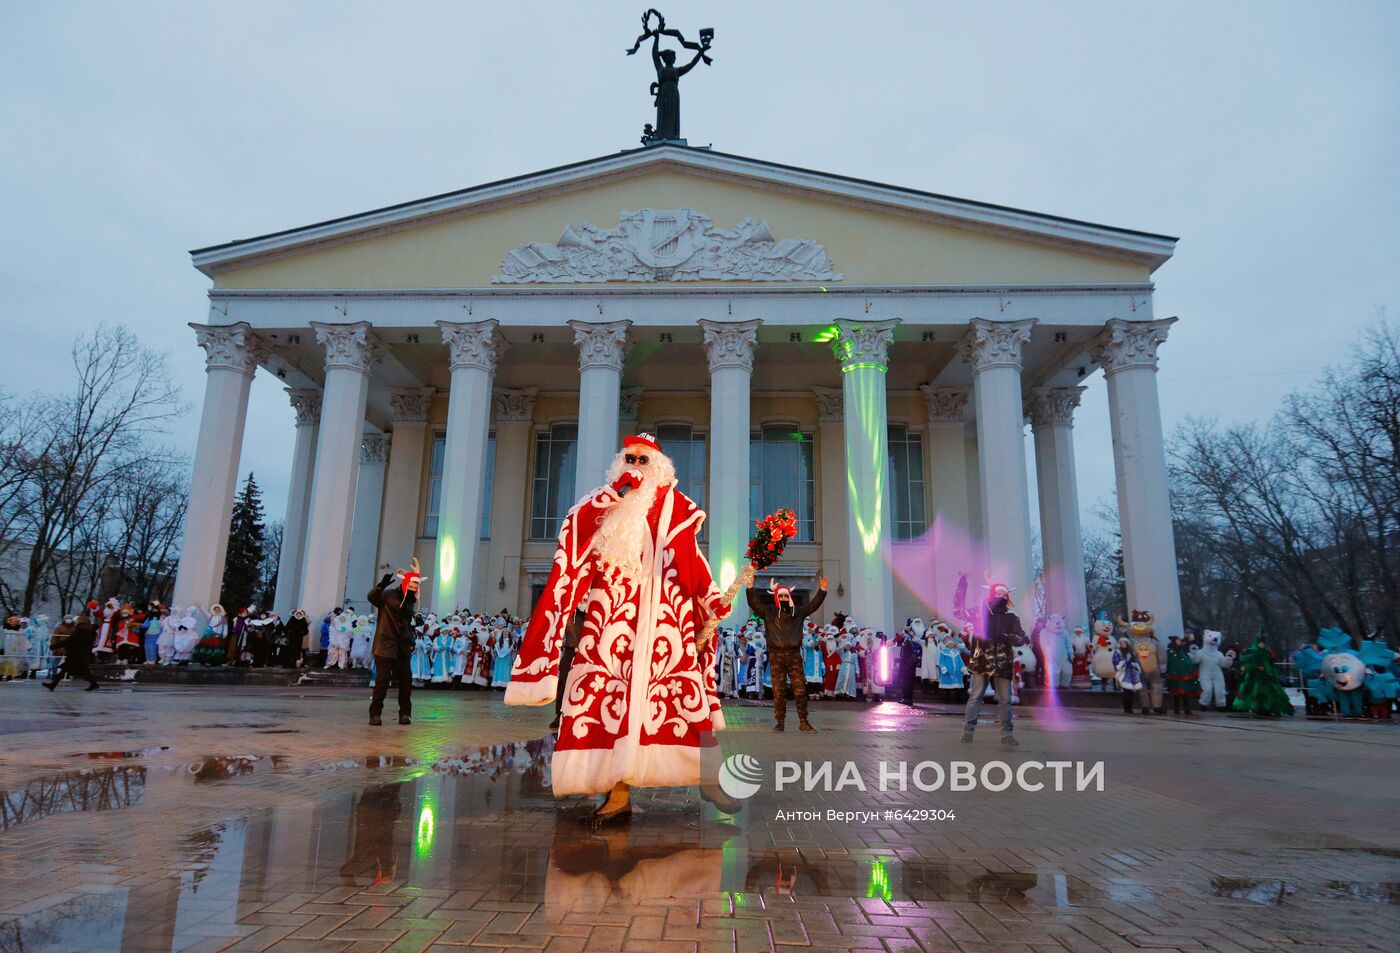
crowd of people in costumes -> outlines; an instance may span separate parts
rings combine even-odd
[[[94,665],[142,666],[360,669],[373,675],[376,620],[371,616],[341,606],[326,614],[314,636],[306,611],[297,608],[284,623],[278,613],[249,606],[231,615],[218,603],[203,612],[195,607],[171,608],[157,601],[142,609],[114,597],[101,604],[94,600],[50,629],[41,617],[8,616],[0,627],[0,681],[41,677],[57,670],[79,644],[71,640],[80,627],[91,626],[91,640],[84,650]],[[460,610],[440,619],[434,612],[413,616],[410,662],[413,681],[420,686],[504,689],[524,630],[524,621],[504,610],[494,615]]]

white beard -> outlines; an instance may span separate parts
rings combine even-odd
[[[596,534],[595,550],[601,561],[609,568],[632,580],[640,579],[648,570],[643,557],[650,528],[647,516],[659,488],[649,481],[629,492],[607,512]]]
[[[642,474],[643,483],[629,492],[607,512],[595,536],[594,551],[609,570],[614,571],[631,580],[641,579],[651,568],[644,563],[644,551],[650,528],[647,516],[657,494],[663,487],[670,486],[675,478],[674,465],[663,453],[653,451],[650,465],[638,471]],[[627,467],[623,452],[618,452],[605,476],[609,484],[615,482]]]

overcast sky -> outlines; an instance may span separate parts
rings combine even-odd
[[[1356,330],[1380,307],[1400,308],[1400,2],[1023,3],[669,2],[662,11],[687,33],[713,25],[715,64],[684,81],[684,132],[692,143],[753,157],[1182,238],[1175,258],[1157,272],[1156,314],[1181,317],[1161,353],[1160,392],[1168,430],[1188,414],[1263,419],[1323,364],[1343,359]],[[203,357],[185,323],[205,320],[207,280],[189,265],[188,249],[332,218],[632,147],[651,112],[649,63],[622,55],[639,31],[640,0],[561,4],[276,2],[44,3],[0,6],[0,311],[10,342],[1,388],[18,393],[67,385],[71,338],[100,321],[121,322],[172,356],[175,375],[194,407],[171,437],[192,455],[203,388]],[[277,381],[261,373],[254,387],[241,471],[256,470],[273,517],[283,513],[293,417]],[[1083,508],[1111,496],[1113,480],[1105,388],[1096,374],[1077,421],[1076,444]]]

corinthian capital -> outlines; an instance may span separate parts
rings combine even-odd
[[[753,355],[757,345],[756,333],[761,322],[757,320],[741,322],[721,322],[702,320],[698,322],[704,333],[704,343],[711,375],[721,368],[735,367],[752,372]]]
[[[1072,427],[1074,410],[1079,406],[1082,394],[1088,389],[1082,386],[1063,388],[1041,387],[1034,388],[1024,403],[1024,412],[1034,425],[1055,425]]]
[[[628,421],[635,426],[639,416],[640,407],[644,392],[644,387],[630,387],[620,389],[619,400],[619,421]]]
[[[579,350],[579,366],[581,372],[590,368],[605,368],[621,373],[628,348],[627,332],[631,321],[621,321],[606,323],[591,323],[572,320],[567,323],[575,331],[575,343]]]
[[[847,320],[840,320],[835,323],[840,332],[831,342],[833,353],[841,363],[843,373],[859,368],[874,368],[884,372],[888,365],[888,351],[898,319],[871,322]]]
[[[437,322],[450,353],[450,367],[454,370],[461,368],[477,368],[494,375],[498,359],[509,346],[497,333],[498,322],[493,319],[478,322],[462,323],[441,321]]]
[[[190,323],[190,327],[195,331],[198,344],[206,350],[206,370],[229,369],[251,377],[260,363],[266,358],[266,351],[247,323],[219,326],[202,325]]]
[[[1005,322],[974,318],[967,333],[958,344],[957,349],[960,357],[978,372],[994,367],[1010,367],[1020,370],[1022,345],[1029,340],[1032,326],[1036,323],[1035,319]]]
[[[1128,368],[1145,368],[1155,371],[1157,367],[1157,347],[1166,341],[1169,327],[1178,319],[1171,317],[1152,321],[1131,321],[1120,319],[1110,320],[1091,348],[1091,358],[1104,369],[1106,377]]]
[[[432,400],[436,392],[431,386],[421,388],[389,388],[392,419],[396,422],[407,423],[422,422],[426,420]]]
[[[538,388],[526,388],[524,389],[499,389],[494,392],[492,398],[496,422],[527,422],[531,421]]]
[[[929,422],[962,422],[965,418],[965,411],[970,392],[967,388],[925,385],[920,388],[925,398]]]
[[[307,389],[285,388],[296,416],[296,423],[297,427],[317,425],[319,421],[322,401],[322,395],[319,390]]]
[[[317,341],[325,350],[325,365],[328,370],[339,367],[368,373],[370,368],[383,354],[385,347],[371,332],[370,322],[359,322],[351,324],[331,324],[312,322]]]
[[[391,437],[386,434],[375,434],[367,433],[362,436],[360,460],[360,464],[382,464],[386,462],[389,452]]]
[[[835,388],[818,386],[812,389],[817,403],[819,422],[839,422],[843,420],[844,406],[844,394],[842,388]]]

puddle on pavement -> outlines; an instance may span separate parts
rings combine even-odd
[[[0,922],[0,947],[12,942],[33,953],[49,950],[111,951],[185,948],[211,936],[243,936],[250,928],[238,922],[256,912],[270,883],[286,893],[320,893],[334,887],[466,890],[487,903],[534,903],[551,919],[646,901],[726,896],[735,908],[760,907],[782,897],[821,897],[986,904],[1050,910],[1117,902],[1159,902],[1151,886],[1138,881],[1097,884],[1055,871],[988,871],[964,859],[925,861],[872,850],[854,854],[774,848],[770,840],[750,839],[742,814],[737,823],[708,819],[692,798],[647,792],[630,823],[593,831],[584,821],[588,799],[555,800],[549,788],[553,738],[476,747],[444,757],[379,756],[312,762],[262,755],[219,755],[154,767],[124,764],[54,775],[20,791],[0,793],[2,829],[58,813],[125,808],[149,797],[148,784],[214,783],[270,772],[313,782],[262,807],[243,807],[222,823],[143,846],[157,879]],[[1217,896],[1262,904],[1297,903],[1314,899],[1396,904],[1400,883],[1338,881],[1301,887],[1281,880],[1216,878],[1205,888]],[[353,783],[331,784],[318,771],[355,771]]]
[[[1400,905],[1400,882],[1363,882],[1329,881],[1325,886],[1326,891],[1340,899],[1367,901],[1392,905]]]
[[[100,761],[130,760],[156,756],[171,749],[170,745],[158,745],[145,748],[126,751],[94,752],[80,753],[71,755],[72,758],[85,758],[89,760]]]
[[[1245,900],[1258,904],[1279,904],[1295,893],[1295,887],[1283,881],[1277,880],[1259,880],[1216,877],[1211,880],[1213,895],[1222,897]]]
[[[0,831],[8,831],[22,824],[61,814],[124,809],[139,803],[144,795],[148,776],[147,767],[123,765],[100,769],[86,769],[60,773],[36,780],[22,788],[0,792]]]

